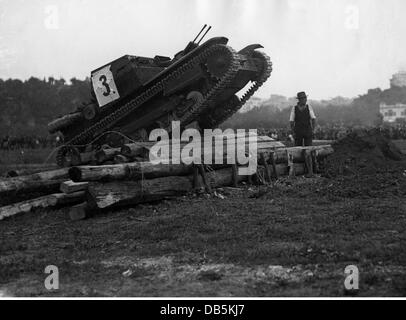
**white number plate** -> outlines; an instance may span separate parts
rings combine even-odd
[[[93,88],[99,105],[101,107],[111,102],[116,100],[120,97],[114,80],[113,75],[110,69],[112,67],[109,65],[91,74]]]

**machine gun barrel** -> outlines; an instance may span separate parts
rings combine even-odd
[[[200,43],[209,31],[211,28],[211,26],[209,26],[209,27],[203,35],[197,44],[199,45]]]
[[[207,26],[207,24],[205,24],[195,38],[192,42],[194,43],[203,31]]]

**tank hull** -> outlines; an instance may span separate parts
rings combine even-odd
[[[164,128],[170,132],[172,120],[180,121],[182,129],[191,125],[201,129],[216,127],[239,109],[270,76],[272,69],[272,64],[266,55],[256,50],[260,45],[251,45],[238,52],[227,46],[228,39],[221,37],[209,40],[184,55],[178,55],[172,60],[165,57],[146,58],[126,55],[91,72],[93,101],[75,111],[73,116],[68,117],[71,121],[64,121],[58,128],[58,119],[52,123],[52,131],[60,130],[65,140],[65,147],[58,152],[58,165],[70,165],[65,156],[75,148],[78,153],[98,148],[105,143],[109,144],[112,131],[124,139],[132,141],[146,140],[150,131],[156,128]],[[253,83],[240,99],[235,95],[249,84]]]

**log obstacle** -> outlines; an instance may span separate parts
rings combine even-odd
[[[19,192],[40,191],[43,189],[49,190],[54,188],[58,188],[61,182],[65,181],[69,178],[68,172],[68,168],[64,168],[55,170],[42,172],[29,175],[25,176],[19,176],[0,180],[0,196],[12,192]]]
[[[89,183],[87,182],[74,182],[69,180],[62,183],[61,182],[60,189],[63,193],[69,194],[75,192],[87,190],[88,188]]]
[[[85,192],[79,191],[80,192],[69,193],[71,194],[60,193],[48,195],[37,198],[24,201],[10,205],[6,206],[0,208],[0,220],[13,216],[20,213],[29,212],[37,208],[43,208],[60,206],[67,205],[71,205],[82,201],[85,197]]]
[[[85,165],[48,171],[22,176],[0,180],[0,195],[6,195],[10,192],[25,192],[47,190],[50,194],[37,198],[21,202],[0,208],[0,220],[13,215],[40,207],[42,208],[66,205],[72,205],[69,214],[72,220],[79,220],[89,217],[102,210],[128,205],[135,205],[141,203],[154,201],[189,193],[197,189],[203,189],[209,193],[213,193],[213,188],[225,186],[236,186],[242,181],[266,183],[281,176],[290,176],[307,174],[311,175],[318,172],[318,163],[334,151],[331,146],[298,147],[290,148],[275,146],[275,141],[265,139],[257,144],[258,167],[256,173],[252,176],[238,176],[238,170],[242,164],[227,164],[227,148],[223,148],[223,152],[210,149],[213,163],[216,158],[223,159],[224,164],[206,165],[202,159],[189,157],[189,164],[185,164],[178,159],[180,164],[168,163],[155,163],[150,161],[134,162],[127,162],[135,155],[145,151],[147,144],[128,145],[127,155],[120,154],[124,148],[107,148],[99,151],[99,157],[110,160],[112,164],[104,165]],[[98,159],[97,154],[88,153],[86,160],[91,161]],[[203,148],[202,156],[209,149]],[[113,161],[120,162],[113,165]],[[248,153],[250,148],[245,148]]]
[[[85,181],[98,181],[119,180],[147,178],[154,178],[159,177],[189,174],[192,170],[190,165],[181,164],[156,164],[149,162],[131,162],[133,163],[93,166],[79,166],[70,168],[68,172],[69,178],[76,182]],[[322,158],[327,156],[333,152],[332,146],[321,146],[319,147],[307,147],[283,148],[275,150],[263,149],[259,149],[258,154],[259,164],[270,164],[275,172],[279,171],[274,167],[278,164],[288,163],[288,150],[293,163],[301,163],[305,161],[303,150],[317,151],[317,157]],[[223,158],[224,164],[226,159]]]
[[[232,184],[233,176],[230,168],[226,168],[209,172],[205,172],[205,178],[201,175],[197,175],[197,180],[195,181],[196,177],[192,174],[187,176],[171,176],[152,179],[132,181],[108,182],[107,183],[93,182],[89,184],[88,202],[91,209],[103,209],[110,207],[121,205],[135,204],[157,200],[167,197],[171,197],[188,193],[196,187],[204,188],[208,186],[213,187],[227,186]],[[246,180],[246,176],[237,176],[238,182]]]
[[[113,160],[115,156],[119,154],[121,150],[121,148],[105,148],[107,149],[102,149],[96,152],[95,154],[95,158],[97,162],[101,164],[107,161]]]
[[[131,163],[96,166],[87,166],[73,167],[69,169],[68,174],[71,180],[76,182],[85,181],[103,181],[126,180],[131,179],[138,180],[143,178],[146,179],[158,177],[170,176],[185,175],[191,172],[191,165],[179,164],[155,164],[148,162],[135,162]]]

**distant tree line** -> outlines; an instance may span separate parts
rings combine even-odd
[[[13,136],[32,135],[47,136],[47,124],[58,116],[63,115],[72,111],[82,102],[90,99],[90,79],[82,80],[72,78],[68,84],[64,79],[55,79],[51,77],[42,80],[37,78],[32,77],[25,81],[16,79],[0,80],[0,136]]]
[[[41,79],[32,77],[24,81],[16,79],[0,80],[0,136],[16,136],[29,135],[44,136],[48,135],[47,128],[48,123],[59,116],[75,110],[78,105],[90,99],[90,79],[80,80],[73,78],[68,82],[63,79],[56,79],[52,77]],[[312,105],[318,117],[318,124],[323,125],[335,124],[356,125],[363,125],[368,126],[381,124],[382,120],[379,111],[379,105],[382,101],[387,104],[406,103],[406,88],[394,87],[386,90],[376,89],[370,89],[367,93],[352,100],[340,97],[329,100],[318,101],[314,100],[309,101]],[[296,99],[273,95],[270,99],[262,101],[258,106],[246,112],[236,114],[225,122],[221,127],[242,128],[282,128],[288,126],[290,107],[296,103]]]

